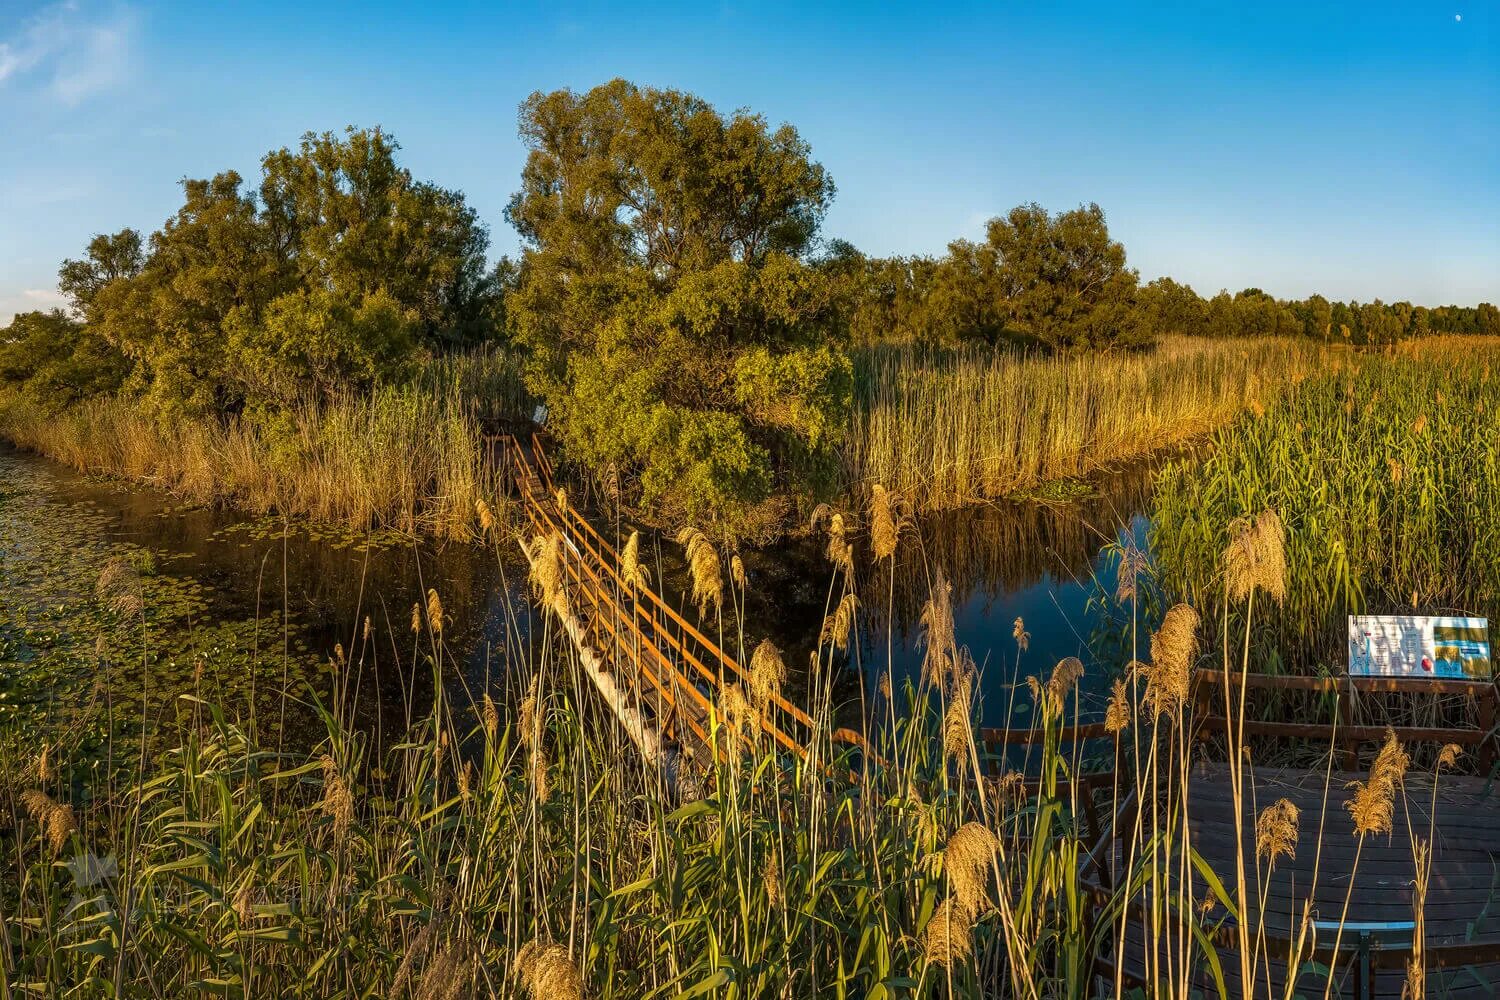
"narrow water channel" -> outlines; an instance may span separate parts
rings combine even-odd
[[[319,727],[312,703],[342,686],[359,723],[397,733],[432,692],[430,652],[410,627],[413,606],[437,590],[446,616],[442,677],[461,704],[489,689],[500,700],[508,667],[532,655],[523,566],[512,544],[492,548],[351,535],[345,532],[178,505],[159,491],[87,477],[34,455],[0,446],[0,718],[65,719],[68,707],[109,692],[170,713],[176,695],[236,696],[288,727]],[[1009,684],[1028,673],[1046,673],[1059,658],[1076,655],[1089,662],[1088,642],[1096,622],[1088,606],[1103,547],[1129,534],[1143,535],[1153,466],[1141,465],[1099,481],[1094,496],[1064,505],[994,504],[924,519],[904,538],[893,569],[860,565],[856,576],[864,608],[840,693],[849,698],[888,667],[896,682],[918,673],[923,655],[920,615],[940,569],[951,584],[956,634],[982,668],[985,724],[1005,724]],[[794,672],[806,667],[826,613],[832,569],[811,541],[746,556],[749,578],[743,628],[746,650],[768,636],[781,645]],[[100,573],[114,559],[137,572],[147,608],[144,644],[138,626],[103,608],[94,591]],[[685,585],[673,544],[663,540],[654,544],[664,594],[683,605]],[[1021,658],[1011,632],[1019,616],[1031,638]],[[738,617],[728,614],[726,649],[738,647]]]

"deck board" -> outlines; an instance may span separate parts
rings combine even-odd
[[[1297,930],[1310,886],[1316,920],[1338,920],[1348,898],[1347,920],[1399,922],[1413,920],[1413,835],[1432,842],[1432,870],[1425,909],[1429,997],[1491,997],[1500,991],[1500,960],[1462,968],[1437,968],[1441,945],[1493,945],[1500,956],[1500,789],[1485,779],[1445,774],[1438,779],[1435,800],[1431,773],[1410,772],[1394,810],[1392,833],[1359,840],[1345,805],[1352,795],[1351,782],[1364,780],[1365,774],[1258,768],[1245,772],[1254,794],[1242,810],[1246,877],[1252,896],[1264,895],[1264,925],[1269,934],[1287,939]],[[1235,877],[1234,808],[1226,764],[1199,764],[1190,773],[1189,837],[1194,847],[1233,894]],[[1282,797],[1301,810],[1296,855],[1280,859],[1268,874],[1255,857],[1255,814]],[[1124,969],[1135,977],[1141,974],[1146,936],[1137,922],[1127,929]],[[1391,969],[1377,972],[1375,996],[1401,996],[1402,971]],[[1238,995],[1238,958],[1232,949],[1219,949],[1231,995]],[[1280,995],[1285,975],[1285,948],[1271,948],[1273,995]],[[1207,896],[1206,883],[1194,876],[1194,899]],[[1211,987],[1211,980],[1201,967],[1194,978],[1199,988]],[[1260,906],[1252,899],[1248,919],[1256,927]],[[1111,862],[1121,865],[1121,846],[1117,840]],[[1352,996],[1352,981],[1346,981],[1337,995]],[[1264,968],[1257,978],[1266,993]],[[1310,977],[1298,983],[1310,990]],[[1321,984],[1310,994],[1321,996]]]

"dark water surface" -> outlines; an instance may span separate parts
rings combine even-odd
[[[351,536],[345,532],[178,505],[158,491],[86,477],[34,455],[0,447],[0,707],[98,696],[101,674],[135,692],[143,681],[160,697],[195,691],[221,696],[253,693],[262,713],[276,710],[281,690],[326,700],[338,684],[351,691],[352,715],[364,724],[400,732],[409,713],[421,714],[432,692],[431,649],[410,630],[412,607],[436,588],[447,613],[443,681],[461,705],[488,689],[503,701],[503,679],[532,656],[523,567],[513,541],[500,548]],[[1100,481],[1095,496],[1068,504],[994,504],[924,519],[903,540],[894,571],[871,565],[865,550],[856,573],[861,599],[860,640],[837,690],[850,699],[889,665],[895,681],[917,676],[923,655],[919,617],[940,568],[951,584],[957,639],[982,667],[985,723],[1004,724],[1011,681],[1074,654],[1088,662],[1088,641],[1096,623],[1088,605],[1103,547],[1130,534],[1143,535],[1152,467],[1142,465]],[[781,646],[794,673],[804,673],[828,605],[833,574],[818,545],[810,540],[746,556],[749,576],[743,631],[746,650],[768,635]],[[101,568],[114,557],[140,565],[151,651],[143,669],[137,633],[101,607],[93,588]],[[654,539],[646,544],[667,598],[684,607],[686,584],[674,543]],[[724,646],[733,652],[740,644],[738,617],[726,613]],[[1031,636],[1021,659],[1011,632],[1018,616]],[[288,724],[316,725],[316,715],[294,708]],[[328,663],[337,643],[347,652],[343,674]],[[103,626],[115,648],[106,650],[94,635]]]

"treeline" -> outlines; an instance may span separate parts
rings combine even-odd
[[[835,247],[824,265],[843,274],[851,287],[847,300],[848,332],[853,342],[863,344],[890,342],[951,346],[974,341],[1035,343],[1055,347],[1145,346],[1166,335],[1223,337],[1304,336],[1326,342],[1366,346],[1386,345],[1431,334],[1500,335],[1500,309],[1493,305],[1424,307],[1405,302],[1332,302],[1317,294],[1303,300],[1279,300],[1256,287],[1205,299],[1189,286],[1164,276],[1141,286],[1136,273],[1124,267],[1124,249],[1109,240],[1102,213],[1093,205],[1050,217],[1037,205],[1015,208],[1007,218],[991,220],[986,242],[955,241],[943,257],[867,258],[844,244]],[[1018,246],[1019,234],[1034,233],[1030,245]]]
[[[0,378],[53,407],[118,392],[161,419],[251,423],[274,434],[292,412],[403,378],[418,359],[480,344],[503,344],[525,356],[526,387],[548,407],[548,423],[574,459],[613,475],[639,508],[663,522],[713,524],[730,538],[771,536],[835,487],[838,439],[848,425],[853,375],[850,345],[1014,343],[1057,349],[1136,347],[1169,333],[1233,337],[1292,334],[1378,345],[1428,332],[1500,333],[1497,309],[1279,301],[1254,289],[1206,298],[1167,278],[1142,285],[1096,204],[1053,214],[1032,203],[991,221],[983,242],[955,241],[943,257],[873,258],[819,234],[836,187],[796,130],[742,110],[725,116],[694,95],[615,81],[585,92],[534,93],[520,108],[520,134],[530,153],[505,217],[523,239],[520,258],[487,265],[488,233],[461,193],[416,179],[396,161],[397,143],[380,128],[305,135],[298,146],[265,155],[256,184],[231,171],[183,182],[184,204],[149,237],[129,229],[95,238],[59,271],[69,311],[21,314],[0,336]]]

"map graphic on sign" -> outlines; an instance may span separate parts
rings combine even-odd
[[[1486,618],[1418,616],[1349,616],[1349,656],[1348,671],[1351,676],[1424,676],[1450,678],[1488,678],[1492,676],[1492,660]]]

